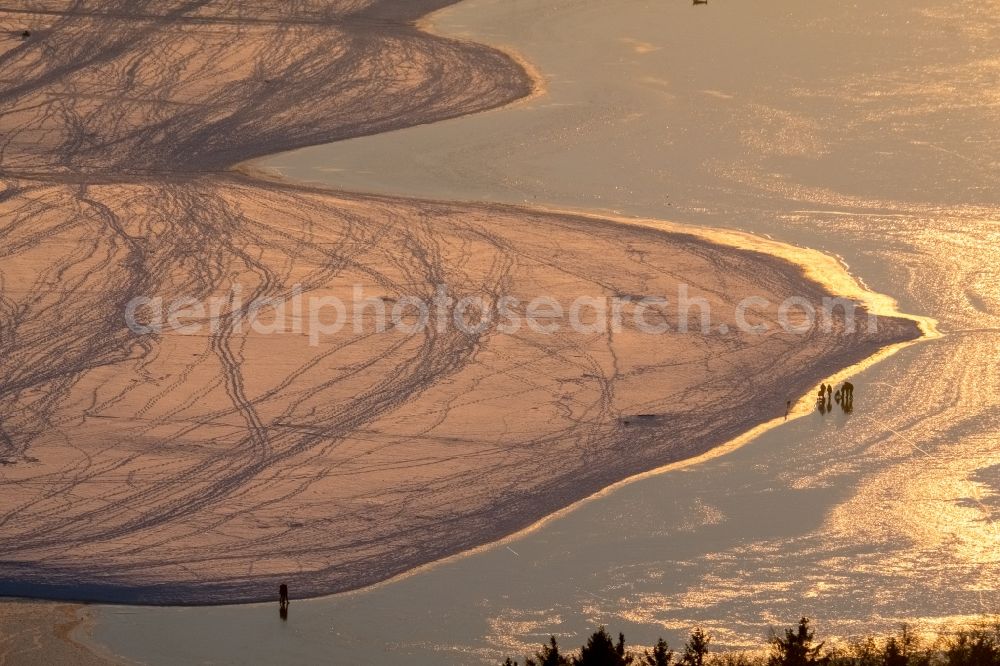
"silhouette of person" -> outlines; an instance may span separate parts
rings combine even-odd
[[[853,392],[854,388],[853,384],[849,382],[845,382],[842,388],[842,407],[845,413],[851,413],[853,410]]]
[[[288,592],[288,588],[286,584],[282,583],[279,587],[279,603],[281,608],[287,608],[289,601]]]
[[[784,416],[784,418],[786,421],[791,407],[792,402],[790,400],[786,402],[786,410]]]
[[[827,402],[832,404],[832,396],[833,392],[832,385],[827,385],[826,389],[827,393]]]
[[[825,384],[821,384],[817,396],[817,407],[821,414],[825,414],[827,410],[826,389],[827,388]]]

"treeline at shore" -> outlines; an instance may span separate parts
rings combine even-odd
[[[694,629],[683,646],[674,651],[662,638],[650,649],[635,650],[627,648],[624,635],[619,633],[616,641],[603,626],[590,636],[584,645],[577,649],[564,652],[553,635],[523,666],[1000,666],[1000,619],[983,621],[975,625],[942,632],[933,637],[919,636],[905,624],[897,633],[886,636],[868,636],[837,647],[830,647],[818,640],[808,618],[802,618],[796,627],[772,633],[767,645],[756,652],[714,652],[710,651],[711,635],[699,628]],[[507,658],[503,666],[521,666],[517,660]]]

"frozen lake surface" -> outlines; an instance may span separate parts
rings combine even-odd
[[[907,349],[858,375],[855,414],[797,419],[720,458],[633,483],[557,517],[530,533],[366,591],[291,604],[288,622],[279,621],[276,604],[192,609],[104,607],[99,610],[95,638],[117,652],[143,662],[422,664],[496,664],[506,655],[518,656],[555,633],[570,647],[601,623],[647,645],[662,635],[676,646],[695,623],[707,628],[721,647],[759,644],[769,624],[788,625],[804,614],[815,617],[825,637],[889,628],[902,621],[931,623],[998,611],[1000,476],[998,235],[1000,183],[1000,2],[891,1],[880,3],[770,3],[565,0],[469,0],[433,17],[434,30],[513,48],[542,73],[547,93],[494,112],[275,156],[263,164],[289,177],[346,189],[453,199],[504,201],[674,220],[695,225],[745,230],[837,255],[872,289],[896,297],[903,310],[937,319],[944,336]]]

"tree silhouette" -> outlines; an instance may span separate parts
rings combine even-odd
[[[530,658],[526,660],[525,666],[570,666],[571,662],[568,658],[560,654],[555,636],[551,636],[550,641],[548,645],[543,645],[541,650],[535,654],[535,659]]]
[[[908,660],[899,641],[893,636],[887,640],[883,651],[882,660],[882,666],[908,666]]]
[[[809,618],[802,617],[796,629],[786,629],[784,639],[776,635],[771,638],[772,652],[768,662],[768,666],[808,666],[818,664],[827,664],[830,660],[828,656],[819,656],[824,643],[813,646],[814,631],[809,628]]]
[[[661,637],[653,648],[652,653],[648,650],[645,651],[640,663],[644,666],[671,666],[674,656],[674,652],[670,650],[668,645]]]
[[[628,666],[634,662],[634,655],[625,650],[624,634],[619,633],[617,645],[614,642],[603,626],[591,636],[581,650],[580,655],[574,659],[574,666]]]
[[[908,624],[903,624],[898,638],[896,642],[899,648],[907,666],[930,666],[933,656],[932,650],[921,647],[921,640],[910,628]]]
[[[675,661],[677,656],[661,637],[652,649],[636,655],[626,650],[624,635],[619,633],[616,643],[604,627],[593,633],[576,657],[562,656],[554,636],[536,655],[525,662],[525,666],[848,666],[1000,666],[1000,616],[973,625],[939,634],[937,640],[932,642],[922,640],[905,624],[897,634],[886,637],[869,636],[832,650],[824,650],[824,642],[817,643],[808,618],[802,618],[796,628],[786,629],[781,637],[773,632],[770,640],[771,652],[769,656],[740,653],[719,653],[708,656],[709,635],[699,627],[692,631],[679,661]],[[508,658],[502,666],[518,666],[517,662]]]
[[[992,631],[979,627],[958,632],[955,636],[948,641],[945,651],[948,666],[1000,666],[1000,623],[996,628]]]
[[[706,632],[700,628],[695,628],[691,633],[689,639],[685,645],[682,663],[686,666],[703,666],[711,638]]]

